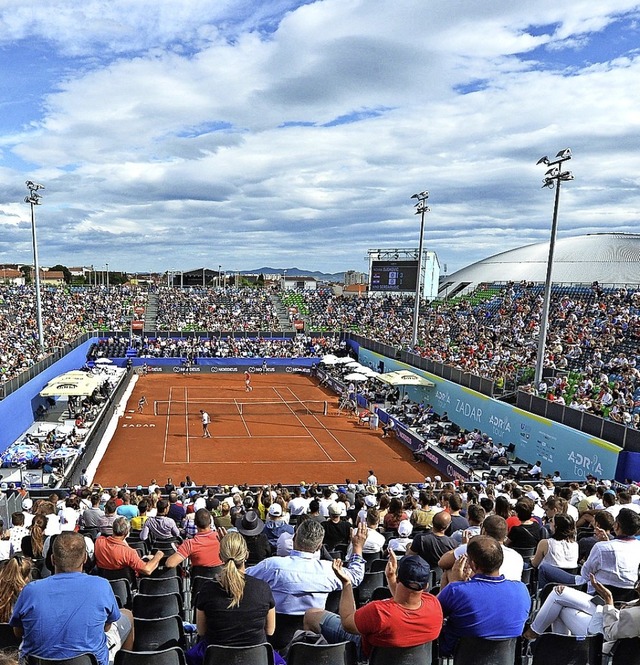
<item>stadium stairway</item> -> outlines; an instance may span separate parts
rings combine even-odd
[[[276,312],[279,322],[279,326],[282,331],[296,330],[289,320],[289,313],[287,308],[278,295],[271,295],[271,300]]]
[[[145,313],[145,319],[144,332],[152,332],[156,330],[156,324],[158,312],[158,295],[154,293],[150,293],[148,297]]]

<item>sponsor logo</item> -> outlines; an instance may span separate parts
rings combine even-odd
[[[147,366],[147,372],[152,372],[154,373],[163,372],[163,368],[160,366],[157,367]]]
[[[311,368],[307,367],[294,367],[288,366],[286,367],[285,368],[285,372],[290,373],[309,373],[311,372]]]
[[[173,372],[176,373],[197,373],[201,372],[201,368],[198,366],[193,366],[189,367],[183,366],[174,366],[173,368]]]
[[[489,419],[489,423],[494,427],[494,433],[507,433],[511,432],[511,426],[507,418],[500,418],[496,416],[491,415]]]
[[[439,390],[437,390],[435,395],[436,399],[437,400],[441,403],[445,404],[449,404],[450,402],[450,398],[449,393]]]
[[[155,428],[156,426],[155,424],[151,423],[140,423],[136,424],[132,423],[124,423],[123,425],[122,423],[122,428]]]
[[[456,407],[456,411],[473,420],[477,422],[481,422],[482,414],[482,410],[478,407],[473,406],[469,403],[459,399],[457,399]]]
[[[577,477],[586,477],[586,475],[591,474],[598,476],[602,476],[603,471],[597,455],[590,457],[572,450],[568,455],[567,459],[574,465],[574,472]]]
[[[468,478],[468,474],[463,475],[455,468],[449,463],[446,470],[446,474],[451,478],[459,480],[465,480]]]
[[[211,373],[217,373],[224,372],[228,373],[229,372],[233,373],[233,372],[237,373],[239,370],[239,368],[234,366],[235,367],[229,367],[211,366],[211,370],[210,368]]]

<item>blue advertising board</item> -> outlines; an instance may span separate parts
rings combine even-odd
[[[362,364],[375,368],[382,359],[386,370],[408,369],[434,383],[434,388],[410,388],[406,390],[413,401],[431,403],[438,413],[447,412],[451,420],[467,430],[477,429],[506,445],[514,443],[516,447],[516,456],[528,462],[541,461],[543,474],[552,474],[558,470],[564,480],[584,480],[589,473],[599,478],[615,478],[620,448],[604,440],[576,430],[522,410],[426,372],[360,347],[359,360]]]

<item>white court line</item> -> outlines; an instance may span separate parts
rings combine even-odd
[[[188,390],[186,386],[184,386],[185,408],[185,417],[186,439],[186,462],[189,463],[190,461],[190,454],[189,431],[189,420],[188,416],[189,412],[188,405]]]
[[[250,439],[252,437],[251,432],[245,419],[243,414],[240,414],[240,417],[247,433],[247,434]],[[239,413],[241,408],[237,407],[238,400],[233,399],[235,404],[238,409]],[[225,437],[219,437],[222,438],[227,438]]]
[[[292,415],[294,415],[300,424],[307,432],[316,445],[320,448],[330,461],[332,461],[332,457],[329,454],[320,443],[300,418],[293,410],[289,405],[289,408]],[[279,392],[277,388],[273,388],[277,396],[284,402],[286,402]]]
[[[298,460],[287,458],[286,463],[301,464],[345,464],[355,462],[355,459],[341,460],[326,459],[312,460]],[[199,462],[197,461],[191,462],[191,465],[202,464],[241,465],[245,465],[250,464],[246,461],[240,461],[218,460],[213,461],[212,460]],[[269,460],[271,461],[254,461],[250,462],[251,465],[283,464],[283,461]],[[166,462],[167,465],[184,465],[184,462]]]
[[[341,447],[346,454],[350,457],[353,462],[357,461],[356,460],[340,441],[337,438],[330,429],[328,429],[320,419],[316,416],[314,416],[319,425],[324,429],[335,442],[335,443]],[[294,398],[299,402],[303,402],[288,385],[287,388]],[[281,396],[282,400],[284,398]]]
[[[163,453],[163,463],[167,463],[166,458],[167,453],[168,437],[168,433],[170,417],[170,408],[172,396],[172,391],[174,387],[170,386],[169,391],[169,399],[166,418],[166,422],[164,442]]]

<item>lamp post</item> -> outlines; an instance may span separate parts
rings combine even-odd
[[[36,192],[41,189],[45,189],[43,185],[35,183],[31,181],[26,181],[26,186],[30,193],[24,198],[25,202],[30,204],[31,208],[31,215],[32,237],[35,275],[36,305],[36,315],[39,346],[44,352],[45,346],[42,318],[42,310],[40,286],[40,271],[38,257],[35,217],[35,206],[40,205],[42,196]]]
[[[109,264],[107,261],[106,266],[106,272],[105,276],[106,288],[107,292],[109,289]]]
[[[417,279],[414,306],[412,342],[414,348],[418,342],[418,323],[420,303],[420,296],[422,271],[423,249],[423,243],[425,214],[431,210],[426,203],[429,196],[429,191],[424,191],[418,194],[415,194],[410,198],[417,199],[415,214],[421,214],[421,220],[419,242]]]
[[[218,276],[218,287],[222,286],[221,285],[221,265],[219,265]]]
[[[554,159],[550,160],[545,156],[538,160],[537,165],[542,164],[549,167],[543,179],[543,188],[555,189],[555,197],[545,284],[544,296],[540,322],[539,338],[535,371],[534,383],[537,390],[543,377],[543,372],[551,294],[553,261],[556,237],[559,202],[561,183],[573,180],[574,176],[571,172],[563,169],[564,163],[572,158],[571,150],[567,148],[558,152]]]

